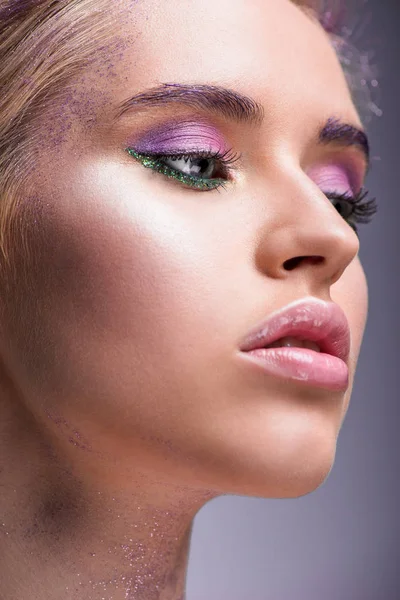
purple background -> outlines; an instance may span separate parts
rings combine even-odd
[[[400,126],[400,4],[398,0],[370,0],[369,7],[372,18],[357,43],[358,48],[375,50],[374,62],[378,64],[381,93],[379,105],[384,112],[382,118],[375,117],[367,127],[371,140],[373,162],[366,186],[379,202],[379,211],[370,225],[360,225],[361,259],[368,279],[370,303],[368,321],[358,365],[350,406],[339,436],[335,463],[329,477],[317,491],[298,499],[266,499],[231,496],[218,498],[208,503],[195,517],[189,560],[186,600],[400,600],[400,434],[399,354],[400,334],[399,302],[400,252],[399,233],[400,201],[400,163],[399,148]]]

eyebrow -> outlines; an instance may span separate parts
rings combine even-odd
[[[370,167],[370,145],[366,133],[361,129],[349,124],[341,122],[339,118],[331,117],[320,131],[319,136],[320,143],[331,143],[336,142],[341,145],[357,147],[361,149],[366,161],[368,171]]]
[[[126,112],[141,107],[150,108],[156,106],[178,103],[197,109],[214,112],[238,123],[248,123],[260,126],[264,122],[265,114],[263,106],[254,99],[237,91],[217,85],[197,84],[165,83],[133,96],[119,105],[116,118],[120,118]],[[336,143],[340,145],[358,147],[364,155],[368,169],[370,164],[370,154],[368,138],[364,131],[335,117],[331,117],[321,128],[317,138],[319,143],[324,144]]]
[[[264,119],[264,111],[263,106],[253,99],[238,92],[221,86],[202,84],[194,85],[174,83],[166,83],[138,94],[129,99],[120,105],[117,117],[121,117],[123,113],[132,108],[143,106],[148,107],[174,103],[175,102],[204,110],[210,110],[237,122],[246,122],[261,125]]]

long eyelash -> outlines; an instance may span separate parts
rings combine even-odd
[[[358,223],[369,223],[372,219],[373,216],[377,213],[378,209],[377,199],[375,198],[369,199],[371,200],[364,201],[368,196],[369,193],[368,190],[362,189],[353,199],[354,209],[353,213]]]
[[[368,197],[369,191],[364,188],[362,188],[357,195],[353,196],[347,193],[341,194],[325,194],[329,199],[342,201],[346,201],[352,205],[352,209],[351,214],[347,218],[352,226],[355,223],[367,224],[371,222],[373,216],[377,213],[378,209],[377,199],[375,198],[364,200]],[[354,226],[356,233],[358,229]]]
[[[219,160],[223,165],[227,167],[235,162],[240,159],[241,155],[240,153],[235,153],[232,148],[223,153],[200,150],[195,150],[189,153],[185,152],[176,152],[172,154],[153,154],[149,153],[148,156],[156,157],[171,158],[179,160],[182,159],[188,159],[203,158]]]
[[[231,165],[241,158],[241,153],[235,153],[232,148],[223,153],[196,149],[189,153],[184,151],[179,151],[172,153],[164,154],[153,152],[140,153],[130,148],[126,148],[127,152],[142,163],[143,165],[163,174],[195,189],[204,190],[212,190],[221,187],[226,188],[226,183],[225,179],[219,178],[207,179],[185,174],[176,169],[162,163],[160,159],[170,159],[179,160],[184,159],[186,162],[191,159],[197,159],[204,158],[217,160],[222,164],[224,176],[228,177],[232,171]]]

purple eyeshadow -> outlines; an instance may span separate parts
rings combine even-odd
[[[139,153],[159,153],[192,152],[198,150],[202,150],[206,151],[210,150],[214,152],[227,150],[228,148],[224,139],[217,129],[210,124],[199,119],[195,121],[192,119],[188,120],[171,121],[155,128],[141,136],[136,140],[129,140],[127,146],[135,149]]]
[[[318,186],[324,193],[345,193],[350,192],[355,194],[359,186],[354,173],[351,170],[348,165],[343,165],[336,163],[316,165],[308,170],[308,175]]]

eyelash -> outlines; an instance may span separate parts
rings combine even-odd
[[[345,216],[342,215],[345,220],[353,229],[358,236],[357,223],[366,224],[371,223],[372,217],[378,212],[378,207],[376,198],[368,199],[369,191],[363,188],[355,195],[348,193],[341,194],[331,193],[325,193],[326,197],[330,200],[342,202],[346,202],[349,208],[349,213]]]
[[[231,165],[241,158],[241,154],[235,153],[230,149],[223,153],[217,152],[197,150],[190,153],[179,152],[171,154],[143,153],[136,152],[134,149],[128,148],[127,152],[145,166],[168,177],[172,178],[195,189],[206,191],[210,191],[221,187],[226,188],[226,179],[229,179],[232,171]],[[186,160],[184,161],[203,159],[218,161],[222,167],[222,177],[209,179],[189,175],[166,165],[159,159]]]
[[[190,153],[175,153],[171,154],[149,153],[140,153],[131,148],[126,148],[127,152],[144,166],[162,174],[194,189],[205,191],[210,191],[222,187],[226,189],[226,180],[229,179],[232,171],[231,165],[239,160],[242,155],[234,152],[230,149],[224,153],[198,150]],[[376,198],[368,199],[369,191],[363,188],[355,196],[348,193],[340,194],[326,192],[325,196],[330,200],[338,202],[346,202],[349,214],[342,216],[358,235],[357,223],[368,224],[378,209]],[[201,159],[214,160],[220,163],[223,177],[207,179],[186,174],[169,166],[161,161],[167,159],[188,161]]]

